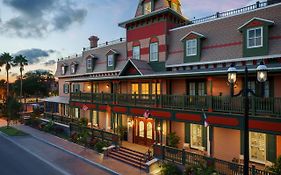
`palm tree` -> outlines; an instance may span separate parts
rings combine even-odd
[[[1,68],[4,64],[5,66],[5,67],[7,78],[7,95],[6,99],[8,99],[9,93],[9,70],[11,69],[11,65],[13,61],[13,57],[8,53],[4,52],[0,57],[0,66]]]
[[[25,56],[21,55],[19,55],[15,57],[14,62],[15,66],[20,66],[20,99],[22,99],[22,94],[23,96],[22,91],[23,86],[22,83],[23,85],[22,80],[23,76],[22,73],[24,70],[24,66],[27,65],[28,65],[28,61]]]

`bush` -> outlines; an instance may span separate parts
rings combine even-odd
[[[276,161],[273,166],[267,168],[267,170],[277,174],[280,175],[281,173],[281,157],[280,155]]]
[[[54,127],[54,123],[55,122],[52,121],[48,122],[42,129],[44,130],[42,131],[49,132],[53,131]]]
[[[214,168],[213,162],[208,162],[208,161],[204,163],[205,162],[199,161],[197,165],[193,165],[189,164],[186,165],[184,174],[187,175],[217,175],[217,174]]]
[[[178,166],[174,164],[170,163],[165,163],[162,165],[161,174],[164,175],[182,175],[182,172]]]
[[[103,147],[107,147],[110,145],[106,142],[104,141],[100,141],[96,143],[95,146],[95,150],[100,153],[102,153],[104,151],[103,148]]]
[[[169,134],[168,137],[168,146],[173,147],[177,148],[176,147],[178,146],[180,139],[180,137],[175,134],[177,133],[173,132]]]
[[[84,117],[83,117],[79,119],[79,125],[82,126],[86,127],[88,124],[88,119]]]

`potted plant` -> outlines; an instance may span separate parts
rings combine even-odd
[[[172,147],[177,148],[178,144],[179,144],[180,138],[181,137],[177,136],[175,132],[172,132],[168,134],[168,146]]]
[[[266,168],[266,170],[274,173],[279,174],[277,175],[281,174],[281,156],[279,156],[275,163],[271,166]]]

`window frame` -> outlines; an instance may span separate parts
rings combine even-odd
[[[151,42],[149,46],[149,61],[151,62],[155,62],[159,61],[159,43],[157,42]],[[155,50],[157,51],[153,51],[153,46],[156,46],[157,49]],[[154,55],[156,55],[156,58],[154,59],[152,59]]]
[[[197,56],[198,54],[198,42],[196,38],[194,39],[189,39],[185,41],[185,52],[186,50],[185,56],[188,57],[193,56]],[[188,43],[194,42],[192,41],[195,41],[195,46],[192,48],[187,47],[190,45]],[[188,54],[190,53],[188,51],[193,49],[194,49],[195,49],[195,53]]]
[[[63,90],[64,94],[69,94],[69,84],[64,84],[63,86]]]
[[[194,149],[202,150],[203,146],[204,148],[203,141],[203,126],[198,124],[190,124],[190,147]],[[195,135],[193,132],[193,127],[196,127],[194,126],[199,127],[200,127],[201,133],[201,137],[200,135],[201,141],[200,139],[201,145],[202,146],[194,145],[193,144],[193,139]]]
[[[73,64],[71,66],[71,73],[74,74],[76,73],[76,66],[77,65]]]
[[[146,15],[152,12],[152,2],[150,1],[148,2],[144,2],[143,7],[143,15]],[[150,7],[150,10],[147,10],[149,9],[145,7]],[[149,6],[145,6],[148,5],[149,4]]]
[[[247,49],[258,48],[264,47],[263,46],[263,37],[264,39],[263,32],[263,28],[262,26],[260,27],[251,28],[247,29],[246,33],[247,32],[246,40],[247,44]],[[254,39],[256,45],[257,36],[256,35],[256,30],[260,29],[261,31],[261,37],[260,35],[261,40],[261,44],[259,45],[250,46],[249,44],[250,44],[249,40],[252,39]],[[252,31],[254,30],[255,32],[255,36],[253,38],[249,38],[249,34],[251,30]]]
[[[133,52],[132,59],[140,60],[140,46],[133,46],[132,51]],[[135,50],[136,51],[135,49],[137,48],[138,50],[137,49],[137,54],[136,54]]]
[[[64,66],[61,66],[61,74],[64,75],[66,74],[66,66],[62,65]]]

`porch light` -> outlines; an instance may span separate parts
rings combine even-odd
[[[133,121],[131,120],[128,121],[128,126],[131,127],[133,126]]]
[[[158,124],[157,131],[161,131],[161,126],[159,125]]]
[[[228,79],[229,83],[233,84],[234,83],[236,82],[237,71],[233,64],[232,63],[231,68],[230,66],[227,72],[228,72]]]
[[[107,83],[106,88],[109,88],[109,84],[108,85]]]
[[[259,66],[257,68],[257,80],[260,82],[265,82],[267,79],[267,69],[266,64],[265,66],[263,62],[261,62]]]

